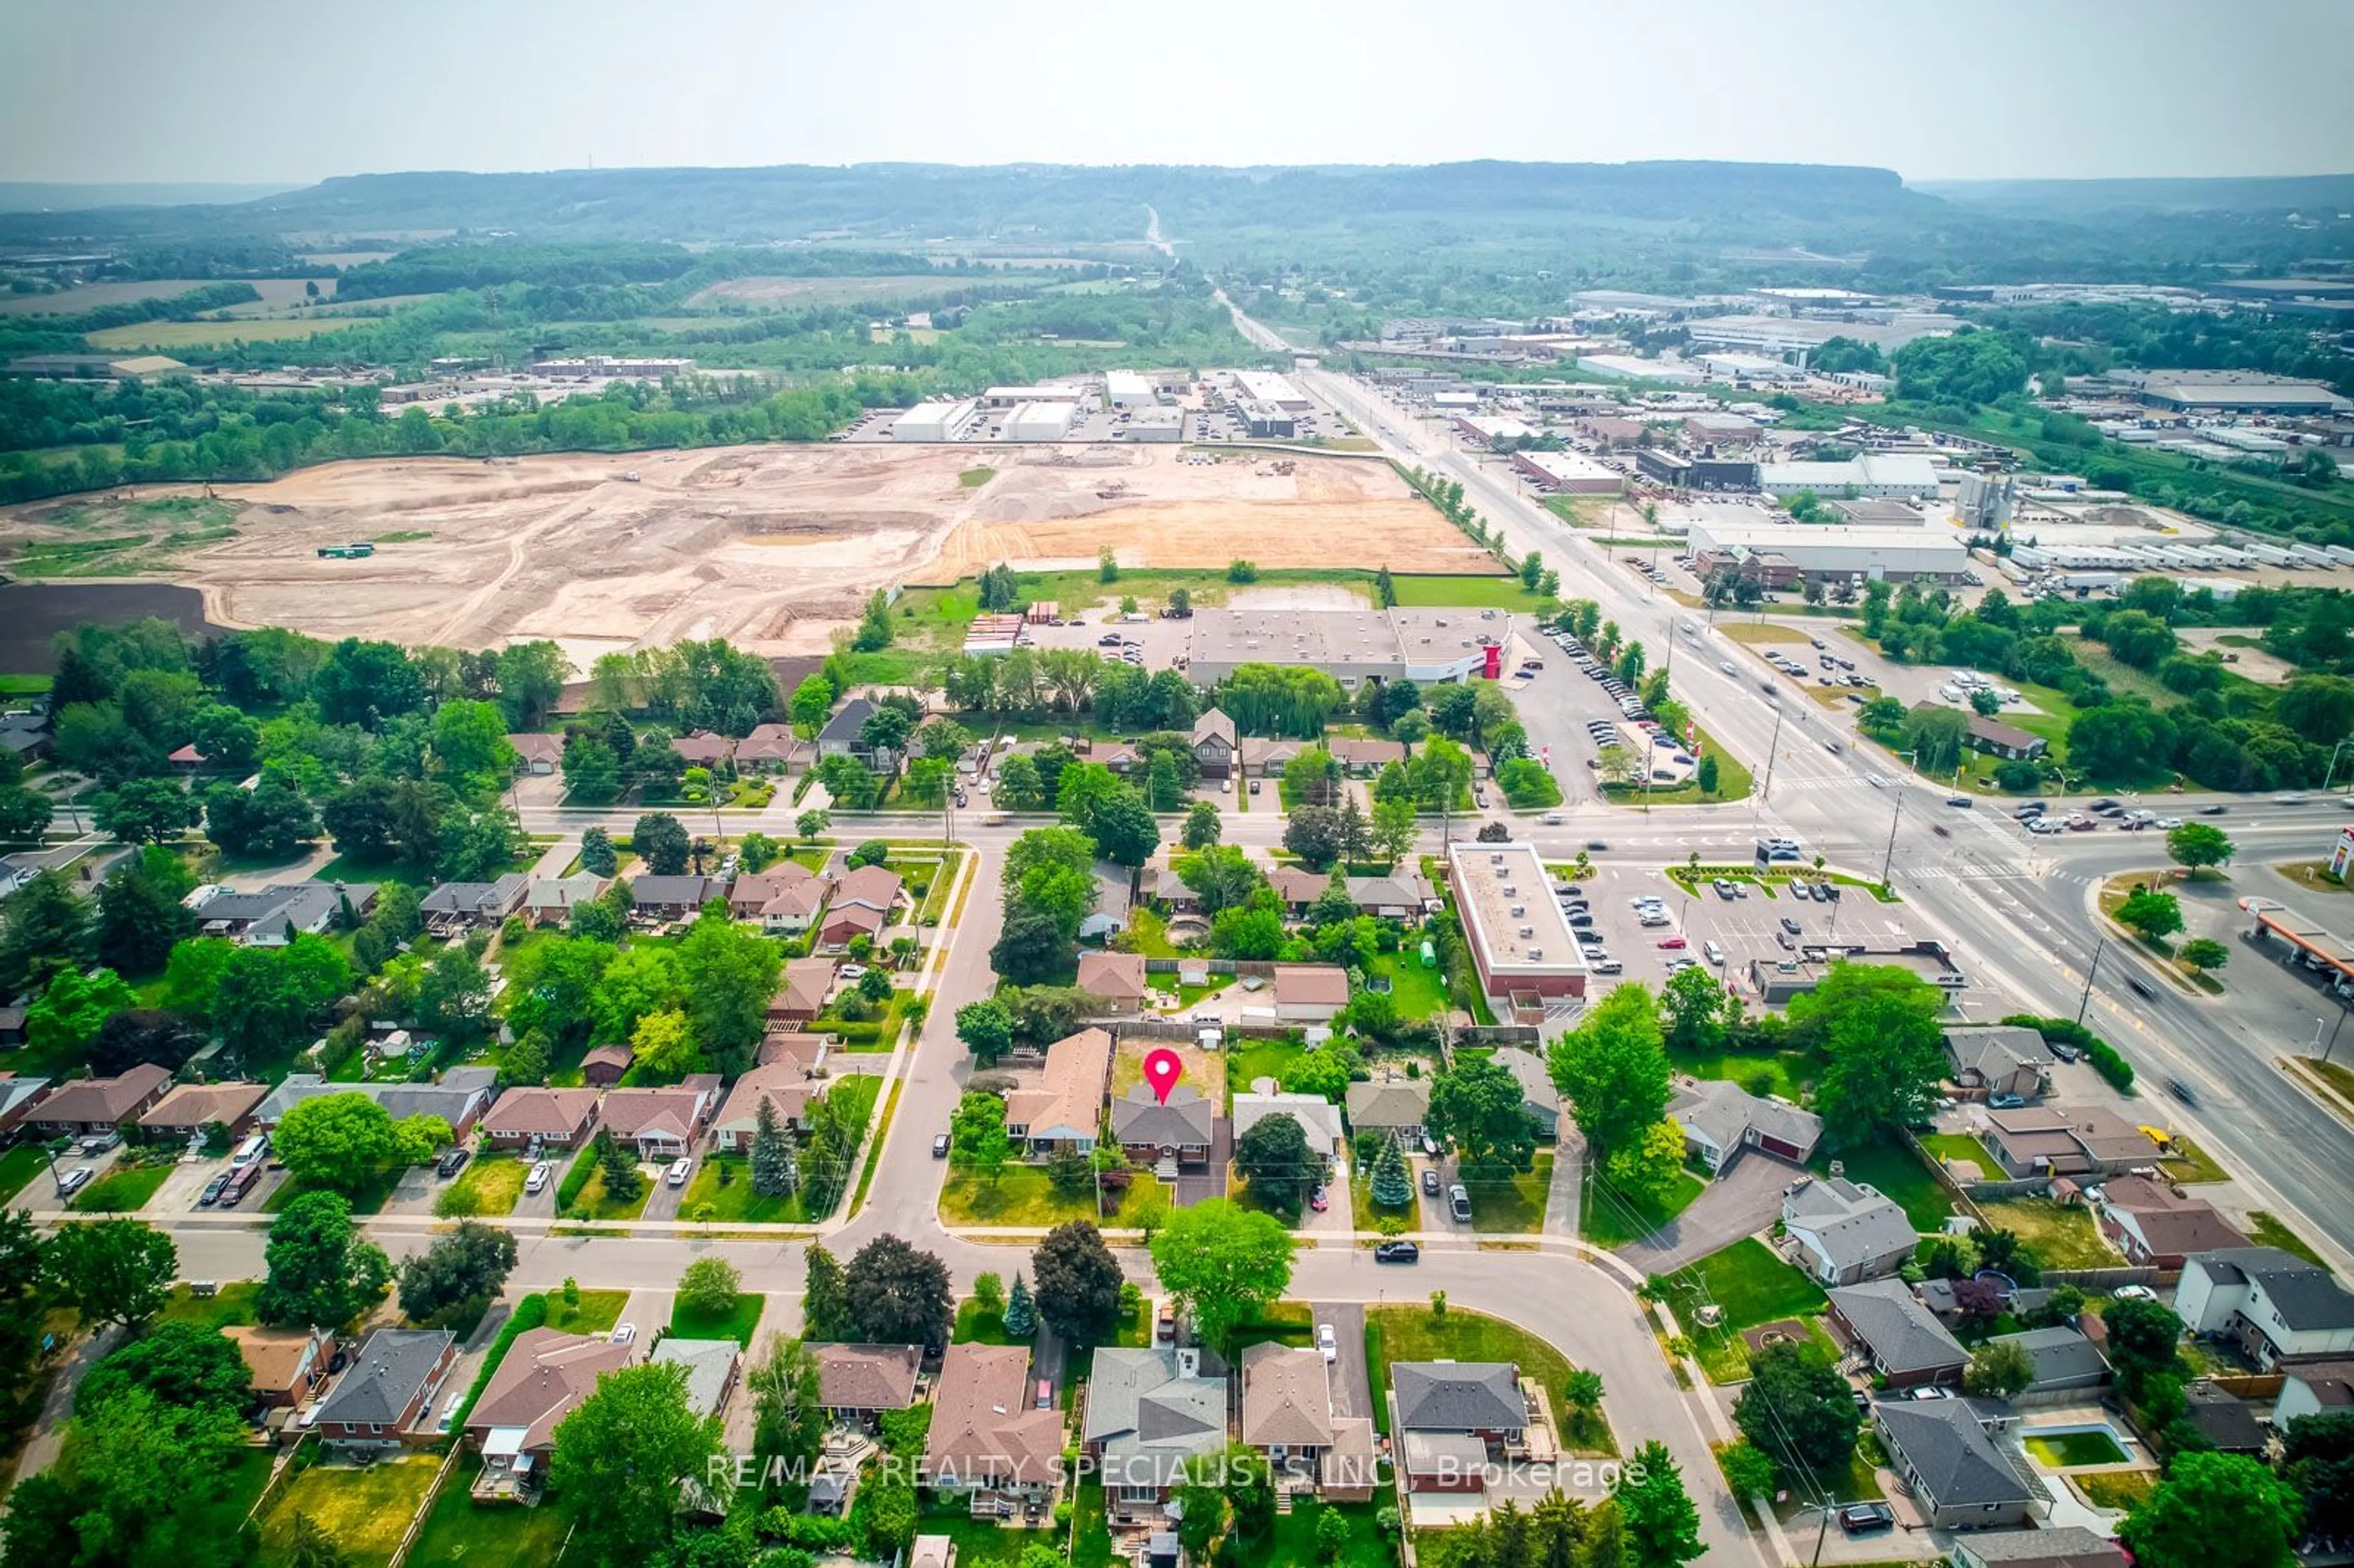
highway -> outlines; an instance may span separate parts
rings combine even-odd
[[[2093,915],[2094,890],[2105,876],[2167,864],[2160,837],[2103,832],[2030,838],[1994,800],[1964,811],[1855,733],[1852,716],[1795,699],[1776,707],[1752,680],[1723,673],[1721,662],[1755,671],[1698,610],[1675,603],[1529,497],[1498,460],[1457,449],[1443,424],[1416,418],[1350,376],[1317,367],[1293,372],[1306,388],[1341,410],[1398,461],[1456,479],[1516,556],[1533,548],[1563,574],[1565,594],[1591,599],[1659,663],[1673,650],[1673,687],[1711,735],[1749,763],[1766,786],[1760,799],[1722,806],[1659,808],[1638,829],[1623,809],[1589,801],[1566,809],[1561,847],[1600,837],[1616,852],[1658,853],[1665,864],[1697,848],[1745,854],[1757,830],[1783,831],[1845,869],[1876,876],[1893,844],[1892,878],[1933,935],[1949,943],[1980,998],[1992,993],[2038,1014],[2076,1016],[2098,933]],[[2274,1058],[2305,1048],[2311,1019],[2330,1007],[2241,947],[2224,998],[2193,997],[2142,965],[2148,1000],[2126,988],[2129,945],[2112,941],[2104,954],[2086,1022],[2124,1050],[2149,1091],[2152,1116],[2217,1153],[2268,1210],[2285,1216],[2342,1269],[2354,1267],[2354,1131],[2284,1075]],[[2168,815],[2226,800],[2243,862],[2323,857],[2345,813],[2331,801],[2280,807],[2233,797],[2165,796]],[[1237,326],[1256,344],[1286,348],[1281,337],[1236,311]],[[2179,1105],[2158,1086],[2170,1077],[2192,1086],[2198,1105]]]

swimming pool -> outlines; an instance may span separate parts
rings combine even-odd
[[[2028,1429],[2020,1435],[2025,1450],[2046,1467],[2055,1470],[2127,1462],[2132,1457],[2112,1428],[2103,1424],[2074,1426]]]

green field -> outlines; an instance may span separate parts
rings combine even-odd
[[[40,1146],[31,1143],[17,1143],[0,1154],[0,1202],[12,1198],[30,1182],[36,1175],[45,1173],[48,1165],[48,1154]]]
[[[1409,931],[1407,942],[1397,952],[1377,956],[1372,972],[1390,978],[1400,1017],[1406,1020],[1436,1018],[1446,1012],[1448,1005],[1442,970],[1435,967],[1425,968],[1420,961],[1418,939]]]
[[[1068,1199],[1055,1192],[1044,1167],[1009,1162],[993,1181],[968,1171],[952,1171],[942,1187],[938,1202],[939,1216],[949,1224],[988,1226],[1049,1227],[1075,1220],[1088,1220],[1109,1227],[1128,1224],[1124,1217],[1146,1187],[1154,1184],[1149,1175],[1131,1182],[1119,1214],[1098,1218],[1092,1188]]]
[[[713,1153],[702,1159],[679,1205],[681,1216],[700,1223],[807,1224],[810,1218],[800,1191],[785,1196],[764,1196],[753,1192],[748,1160],[742,1156]]]
[[[487,1153],[475,1158],[444,1193],[464,1195],[447,1203],[449,1212],[460,1215],[499,1215],[511,1214],[521,1194],[529,1167],[514,1155]]]
[[[161,1316],[164,1320],[192,1322],[216,1328],[253,1324],[258,1320],[256,1304],[260,1287],[258,1281],[222,1282],[214,1296],[196,1297],[186,1284],[173,1287]]]
[[[736,1296],[728,1310],[714,1314],[698,1311],[681,1302],[674,1307],[668,1331],[671,1338],[693,1340],[733,1340],[748,1350],[765,1307],[765,1297],[758,1292],[740,1292]]]
[[[293,1479],[278,1496],[261,1526],[265,1544],[281,1544],[295,1513],[308,1514],[354,1563],[366,1568],[388,1563],[414,1520],[440,1462],[437,1456],[417,1454],[366,1467],[316,1464]]]
[[[159,321],[100,330],[83,334],[91,348],[103,352],[142,348],[163,350],[191,347],[217,347],[239,342],[257,343],[299,339],[351,327],[353,319],[313,315],[292,320],[260,319],[203,320],[184,322]]]
[[[1747,1373],[1747,1351],[1740,1330],[1786,1319],[1809,1319],[1824,1310],[1827,1299],[1819,1287],[1753,1235],[1666,1276],[1669,1301],[1710,1379],[1720,1383],[1740,1380]],[[1722,1322],[1709,1329],[1698,1326],[1697,1308],[1711,1304],[1722,1309]]]

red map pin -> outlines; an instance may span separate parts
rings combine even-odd
[[[1143,1072],[1159,1102],[1164,1104],[1181,1078],[1183,1069],[1183,1061],[1175,1051],[1164,1047],[1156,1049],[1148,1054],[1143,1064]]]

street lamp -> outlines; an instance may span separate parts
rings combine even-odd
[[[2323,788],[2325,793],[2329,790],[2340,753],[2346,747],[2354,746],[2354,736],[2350,736],[2337,743],[2333,748]]]
[[[2107,938],[2105,932],[2100,937],[2094,953],[2089,962],[2076,1022],[2081,1028],[2089,1008],[2089,1000],[2098,963],[2105,948]]]
[[[1753,801],[1753,821],[1756,819],[1759,809],[1769,793],[1774,771],[1778,754],[1778,736],[1787,710],[1777,699],[1775,705],[1776,715],[1773,732],[1769,741],[1766,773]]]
[[[1882,888],[1890,886],[1893,865],[1893,854],[1897,833],[1903,791],[1903,787],[1900,779],[1892,785],[1893,802],[1890,832],[1883,862]],[[1910,752],[1894,754],[1917,768],[1918,749]]]

